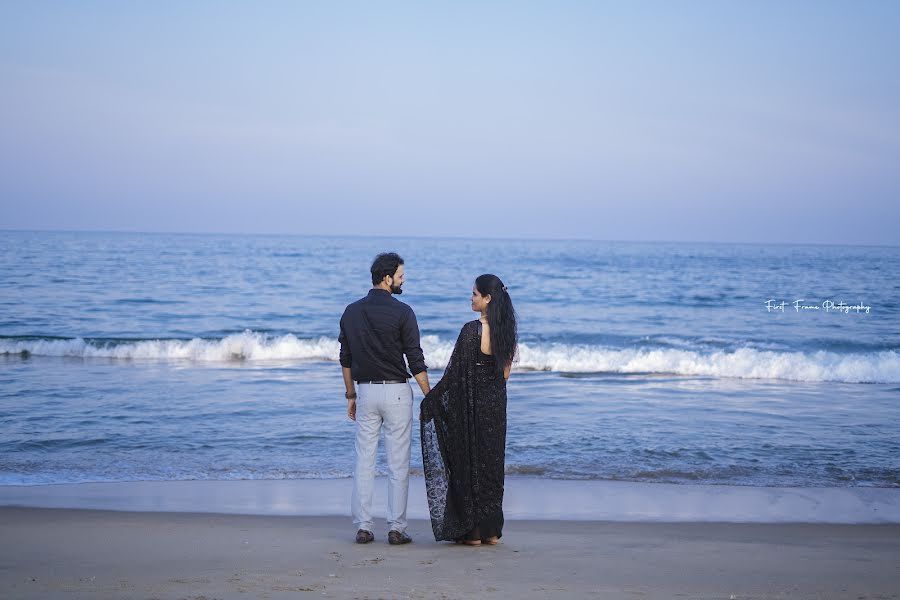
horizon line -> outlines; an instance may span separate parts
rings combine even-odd
[[[76,233],[159,235],[190,236],[274,237],[344,238],[363,239],[369,238],[402,239],[474,240],[483,241],[526,241],[563,242],[583,242],[644,244],[703,244],[769,246],[816,246],[898,248],[900,244],[877,244],[813,242],[793,242],[775,241],[771,242],[692,240],[667,240],[657,239],[649,240],[609,239],[582,237],[563,238],[523,237],[500,237],[449,235],[399,235],[395,236],[372,234],[367,235],[359,234],[244,232],[225,231],[213,232],[181,231],[161,231],[130,229],[46,229],[20,228],[0,228],[0,232],[7,233]]]

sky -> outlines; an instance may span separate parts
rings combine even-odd
[[[900,1],[468,2],[54,2],[0,2],[0,229],[75,230],[743,242],[757,243],[900,244]]]

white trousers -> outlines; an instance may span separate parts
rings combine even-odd
[[[375,465],[380,430],[383,426],[388,470],[388,529],[404,532],[407,526],[407,506],[409,482],[410,447],[412,420],[412,390],[409,383],[396,384],[359,384],[356,412],[356,439],[355,444],[356,460],[351,508],[354,522],[358,529],[374,532],[374,525],[371,512],[375,478]]]

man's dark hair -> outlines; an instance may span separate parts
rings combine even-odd
[[[387,275],[394,276],[399,266],[404,264],[403,259],[396,253],[391,252],[378,254],[371,265],[372,285],[379,285]]]

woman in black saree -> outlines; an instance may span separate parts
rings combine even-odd
[[[501,536],[504,522],[502,507],[505,467],[506,415],[506,384],[517,346],[516,315],[507,289],[496,275],[486,274],[476,278],[472,296],[472,310],[480,313],[481,317],[463,326],[443,377],[422,401],[420,415],[423,462],[431,521],[436,540],[448,540],[471,545],[496,544]]]

